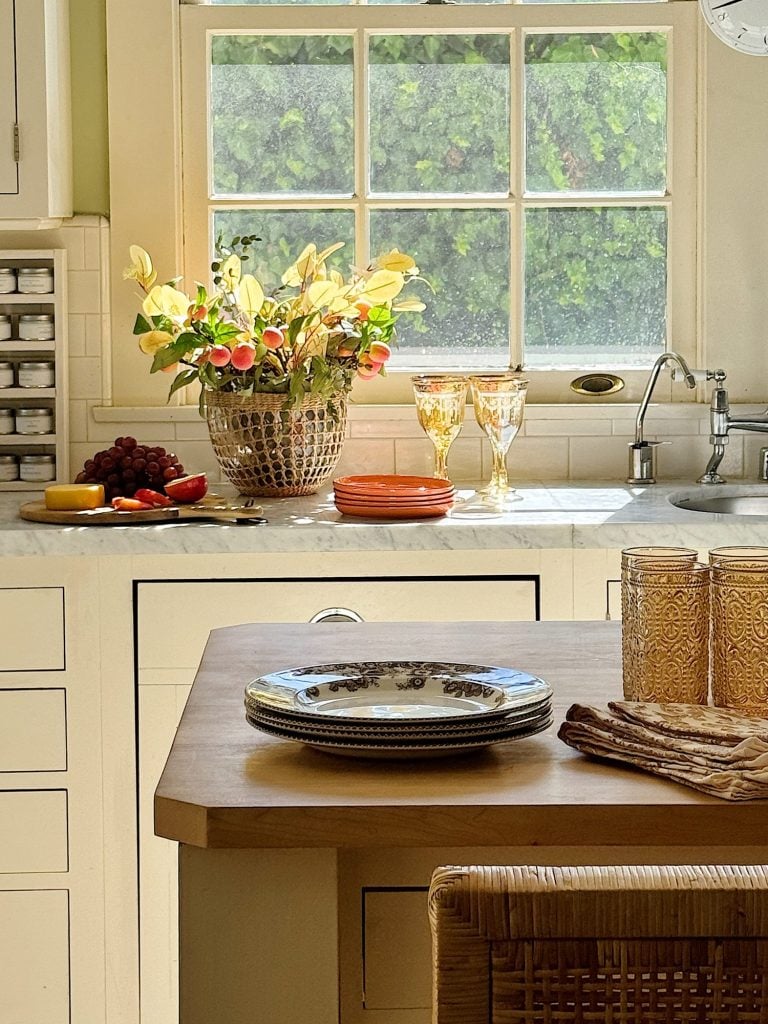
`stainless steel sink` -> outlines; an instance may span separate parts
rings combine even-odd
[[[765,493],[729,495],[703,495],[699,493],[692,495],[672,495],[669,500],[675,506],[682,509],[706,513],[745,516],[761,516],[768,517],[768,487]]]

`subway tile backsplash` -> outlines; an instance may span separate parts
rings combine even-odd
[[[116,436],[130,434],[174,450],[189,471],[207,471],[215,481],[220,477],[204,425],[193,408],[117,410],[109,407],[109,375],[104,354],[109,352],[109,224],[103,217],[85,216],[75,218],[56,231],[35,233],[35,237],[0,234],[0,247],[66,247],[69,259],[70,421],[73,474],[97,448],[109,445]],[[571,407],[535,405],[528,406],[524,425],[507,458],[513,480],[576,480],[623,479],[627,471],[627,443],[632,440],[636,407],[610,404]],[[432,463],[432,450],[410,406],[350,406],[348,434],[338,473],[388,472],[429,473]],[[646,422],[646,438],[672,442],[658,449],[658,479],[692,482],[703,472],[709,450],[708,406],[663,403],[650,406]],[[486,479],[490,473],[490,450],[469,409],[463,430],[452,449],[448,466],[457,483]],[[722,471],[731,479],[756,479],[759,449],[768,443],[768,435],[746,436],[737,432],[731,435]],[[743,406],[738,411],[763,411],[761,407]]]

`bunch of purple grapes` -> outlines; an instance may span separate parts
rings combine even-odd
[[[99,452],[85,462],[83,469],[76,477],[75,483],[100,483],[104,485],[107,500],[121,496],[132,497],[139,488],[149,488],[163,493],[165,483],[184,476],[184,469],[174,453],[167,453],[163,447],[140,445],[134,437],[118,437],[111,448]]]

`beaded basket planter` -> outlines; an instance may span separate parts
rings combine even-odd
[[[347,404],[346,395],[340,394],[329,403],[329,399],[307,396],[298,408],[286,408],[286,395],[260,393],[248,396],[208,390],[205,397],[205,411],[214,452],[224,474],[243,495],[284,497],[314,494],[333,471],[340,457],[345,433]]]

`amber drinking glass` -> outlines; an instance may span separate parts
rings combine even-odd
[[[518,499],[509,483],[506,464],[506,455],[511,444],[522,425],[528,382],[513,374],[497,374],[493,375],[471,375],[470,380],[475,418],[488,437],[491,445],[493,459],[492,476],[489,484],[481,493],[497,507],[502,509],[509,503]]]
[[[622,656],[624,695],[627,700],[663,703],[672,702],[706,705],[708,696],[709,652],[710,567],[693,561],[678,561],[677,566],[655,562],[648,557],[622,566]]]
[[[714,549],[709,553],[712,576],[712,688],[714,704],[751,716],[768,717],[768,548],[760,547],[735,546]]]
[[[435,451],[435,463],[434,474],[436,478],[448,479],[447,470],[447,457],[451,445],[460,431],[463,423],[468,385],[468,379],[461,375],[416,375],[412,379],[417,416],[421,426],[434,445]]]

